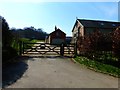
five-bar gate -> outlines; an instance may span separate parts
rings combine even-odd
[[[38,55],[36,54],[41,55],[50,55],[54,56],[52,55],[66,56],[74,56],[76,53],[76,46],[73,44],[65,44],[57,45],[53,45],[46,43],[24,43],[24,41],[21,45],[23,46],[21,46],[22,50],[20,50],[21,52],[21,54],[26,55],[26,54],[29,55],[27,54]]]

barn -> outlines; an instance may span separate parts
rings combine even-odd
[[[119,25],[120,27],[120,22],[106,21],[98,20],[94,20],[80,19],[76,19],[76,21],[73,27],[72,32],[72,43],[75,43],[77,41],[78,37],[82,36],[83,37],[85,36],[83,35],[88,35],[95,31],[96,30],[100,30],[100,32],[105,33],[103,34],[111,32],[117,28]]]
[[[51,44],[60,44],[65,43],[66,38],[66,34],[61,30],[55,26],[55,31],[51,32],[46,38],[45,42]]]

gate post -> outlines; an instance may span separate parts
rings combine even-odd
[[[22,47],[23,45],[22,50],[23,55],[24,53],[24,42],[22,42]]]
[[[22,41],[20,41],[19,44],[19,55],[22,55]]]
[[[77,54],[77,41],[74,45],[74,53],[76,57]]]
[[[60,49],[60,55],[63,56],[64,56],[64,44],[62,42]]]

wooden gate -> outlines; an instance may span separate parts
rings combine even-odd
[[[28,54],[26,55],[30,54],[37,55],[37,54],[42,55],[52,55],[67,56],[73,56],[74,55],[76,50],[75,49],[75,45],[71,44],[65,45],[64,44],[58,45],[51,45],[47,43],[22,43],[22,47],[21,45],[22,49],[21,51],[23,55]]]

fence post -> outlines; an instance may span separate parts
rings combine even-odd
[[[77,54],[77,41],[74,45],[74,53],[76,57]]]
[[[22,42],[22,52],[24,55],[24,42]]]
[[[22,41],[20,41],[19,44],[19,55],[22,55]]]
[[[64,56],[64,44],[62,42],[60,49],[60,55],[63,56]]]

